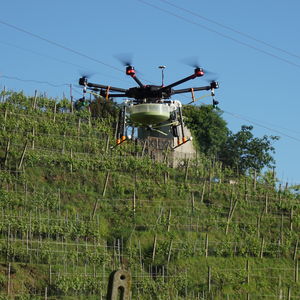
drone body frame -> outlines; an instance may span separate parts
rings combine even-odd
[[[173,95],[191,92],[194,100],[194,92],[199,91],[211,91],[211,96],[214,97],[214,90],[220,87],[217,81],[211,81],[209,85],[199,87],[180,89],[172,89],[183,83],[199,77],[203,77],[205,73],[202,68],[196,67],[193,74],[164,87],[163,80],[161,86],[157,85],[144,85],[136,75],[134,67],[128,64],[126,67],[126,74],[134,79],[138,86],[127,89],[89,82],[86,76],[79,78],[79,85],[83,86],[83,100],[85,100],[85,95],[90,89],[90,93],[105,97],[105,99],[118,98],[125,98],[120,110],[116,136],[116,145],[119,145],[128,139],[126,132],[128,126],[135,127],[143,127],[151,131],[159,132],[163,135],[167,135],[165,131],[159,128],[168,127],[173,137],[177,138],[177,145],[173,148],[177,148],[191,139],[185,137],[183,117],[182,114],[182,106],[180,101],[170,99]],[[166,66],[160,66],[163,76],[163,70]],[[219,104],[213,97],[213,104]]]

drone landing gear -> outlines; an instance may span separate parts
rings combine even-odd
[[[177,148],[178,148],[186,143],[190,141],[192,141],[192,137],[188,138],[184,138],[181,143],[179,140],[179,143],[175,146],[171,149],[174,150]]]
[[[173,150],[181,146],[191,140],[193,139],[191,137],[186,139],[185,133],[183,119],[182,112],[182,108],[178,106],[179,121],[176,114],[175,116],[175,120],[177,123],[177,125],[173,125],[172,128],[172,133],[175,138],[177,138],[177,145],[172,148],[172,150]],[[178,127],[180,127],[181,138],[178,130],[179,130]]]
[[[127,140],[126,133],[126,108],[127,107],[123,106],[119,113],[119,120],[117,128],[116,141],[116,147]]]

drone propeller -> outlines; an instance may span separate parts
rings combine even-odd
[[[137,78],[136,73],[140,73],[132,66],[132,60],[133,54],[131,53],[121,53],[123,54],[114,55],[114,57],[120,61],[126,68],[126,75],[128,75],[132,77],[138,84],[140,87],[144,87],[144,84]]]
[[[213,88],[218,88],[219,83],[216,77],[212,77],[214,78],[206,78],[202,80],[204,80]]]
[[[127,67],[132,65],[133,58],[133,54],[131,53],[121,53],[113,56],[122,63],[122,65]]]
[[[187,57],[189,58],[182,59],[181,62],[196,69],[199,68],[203,70],[205,75],[210,75],[210,77],[217,77],[217,74],[208,70],[207,69],[202,67],[197,57]],[[215,81],[217,80],[209,79],[208,78],[207,82]]]
[[[185,64],[194,68],[199,68],[201,64],[200,65],[199,61],[197,57],[190,57],[182,59],[180,61]]]
[[[87,79],[90,79],[92,77],[97,73],[95,72],[89,71],[79,70],[79,74],[82,78],[83,77]]]
[[[84,86],[85,84],[86,82],[87,84],[88,79],[92,77],[95,73],[90,72],[80,71],[79,73],[81,77],[80,76],[79,84],[81,85],[80,87]]]

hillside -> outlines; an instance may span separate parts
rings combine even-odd
[[[236,177],[230,169],[224,169],[220,163],[208,159],[198,153],[194,160],[185,160],[176,168],[169,167],[167,151],[163,163],[153,161],[143,147],[132,142],[125,143],[115,149],[110,148],[114,143],[112,120],[93,118],[88,110],[74,112],[66,99],[58,101],[41,96],[27,97],[20,93],[9,92],[1,95],[0,110],[0,205],[1,209],[0,234],[0,299],[105,299],[109,275],[114,270],[122,268],[130,271],[132,276],[132,299],[260,299],[265,298],[300,299],[300,284],[298,276],[300,213],[300,200],[285,187],[275,188],[275,184],[255,175]]]

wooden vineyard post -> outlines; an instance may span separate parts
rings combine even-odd
[[[288,188],[288,184],[289,186],[288,182],[286,182],[284,190],[285,192]]]
[[[25,146],[24,146],[22,154],[19,162],[18,168],[19,170],[23,167],[22,166],[26,152],[28,144],[28,140],[26,140]]]
[[[297,256],[298,246],[299,240],[297,240],[294,248],[293,259],[294,261],[297,260]]]
[[[264,244],[265,244],[264,237],[262,237],[260,250],[260,254],[259,257],[262,258],[263,258]]]
[[[10,295],[11,279],[11,263],[8,263],[7,279],[7,293],[8,297]]]
[[[191,201],[192,209],[192,213],[194,213],[195,203],[195,201],[194,192],[191,192]]]
[[[77,135],[80,136],[81,122],[81,118],[79,118],[78,121],[77,131]]]
[[[110,172],[109,174],[109,170],[106,175],[105,183],[104,186],[102,195],[102,199],[105,196],[108,183]],[[97,197],[97,199],[95,201],[93,210],[92,215],[92,220],[94,217],[98,206],[99,198],[100,197]]]
[[[47,285],[45,288],[44,299],[47,300],[48,298],[48,290]]]
[[[282,191],[282,186],[283,185],[279,184],[278,193],[277,193],[279,202],[281,205]]]
[[[71,108],[71,114],[73,114],[74,110],[74,104],[73,101],[74,103],[73,98],[72,84],[70,84],[70,94]]]
[[[298,260],[295,261],[294,272],[294,277],[295,283],[298,283],[299,275],[299,267]]]
[[[6,88],[4,85],[2,93],[2,102],[5,102],[5,100]]]
[[[49,265],[49,285],[53,284],[52,283],[52,267],[50,263]]]
[[[155,258],[156,251],[157,239],[157,235],[155,235],[153,243],[153,247],[152,258],[152,262],[154,262]]]
[[[282,245],[283,243],[283,234],[284,236],[283,232],[284,232],[283,228],[284,224],[283,225],[284,218],[283,214],[281,214],[281,218],[280,231],[280,241]]]
[[[208,293],[212,292],[211,291],[211,268],[212,267],[208,266],[208,270],[207,285]]]
[[[244,198],[245,202],[248,202],[248,189],[247,184],[247,180],[245,177],[244,188]]]
[[[171,222],[171,209],[169,209],[168,219],[167,228],[167,232],[171,231],[170,230]]]
[[[282,285],[281,282],[281,275],[279,275],[278,280],[278,299],[283,299]]]
[[[73,151],[74,150],[70,149],[70,171],[71,175],[73,172]]]
[[[186,182],[188,178],[188,174],[189,166],[190,159],[187,159],[186,163],[185,178],[185,182]]]
[[[292,294],[291,289],[291,287],[288,287],[288,294],[287,299],[290,300],[292,295],[290,294]]]
[[[202,189],[201,198],[200,202],[203,203],[204,199],[205,191],[206,181],[204,181]]]
[[[253,185],[253,189],[256,190],[256,186],[257,176],[257,172],[258,171],[254,170],[254,176]]]
[[[7,243],[6,247],[7,245],[6,256],[6,261],[8,262],[10,258],[9,256],[10,236],[10,224],[6,225],[8,226],[7,231],[7,238],[6,245]]]
[[[227,236],[229,228],[229,224],[233,216],[233,214],[236,208],[238,200],[236,199],[233,203],[232,205],[232,196],[231,198],[231,202],[229,212],[228,211],[227,221],[225,233]]]
[[[36,128],[32,127],[32,138],[31,149],[34,150],[35,146],[35,129]]]
[[[212,185],[212,171],[210,167],[209,172],[209,176],[208,191],[208,199],[211,200]]]
[[[261,221],[261,216],[258,216],[257,219],[257,237],[259,238],[260,237],[260,233]]]
[[[208,256],[208,245],[209,247],[208,233],[206,233],[205,242],[205,255],[206,259]]]
[[[90,128],[92,126],[91,117],[91,109],[89,105],[88,109],[89,113],[88,118],[88,122]]]
[[[56,112],[57,108],[57,104],[55,101],[54,107],[53,118],[53,122],[57,121],[56,120]]]
[[[29,251],[29,233],[27,229],[26,231],[26,252],[28,255]]]
[[[135,216],[136,210],[136,190],[134,187],[133,196],[133,200],[132,204],[133,216]]]
[[[64,130],[64,133],[63,138],[64,136],[63,140],[61,153],[64,154],[65,152],[65,145],[66,133]]]
[[[139,257],[141,270],[143,269],[142,256],[142,252],[140,240],[138,240],[139,253]]]
[[[142,150],[141,157],[143,157],[146,149],[147,141],[148,140],[145,140],[143,146]]]
[[[265,214],[268,214],[268,195],[266,192],[265,199]]]
[[[251,283],[250,282],[250,266],[248,258],[246,264],[247,279],[247,284]]]
[[[8,139],[6,146],[4,161],[4,167],[8,166],[7,165],[8,158],[10,147],[10,139]]]
[[[170,242],[168,254],[167,262],[167,266],[168,266],[170,261],[172,248],[173,244],[173,240],[170,241]]]
[[[109,147],[110,137],[108,133],[107,135],[106,142],[105,153],[108,153]]]
[[[4,122],[6,122],[7,121],[8,109],[9,108],[5,107],[4,118]],[[3,129],[5,129],[5,125],[4,124]]]
[[[35,90],[34,99],[33,105],[33,109],[37,109],[36,108],[37,104],[36,106],[37,100],[37,90]]]
[[[289,215],[290,223],[290,229],[292,232],[293,228],[293,206],[290,211],[290,217]]]

